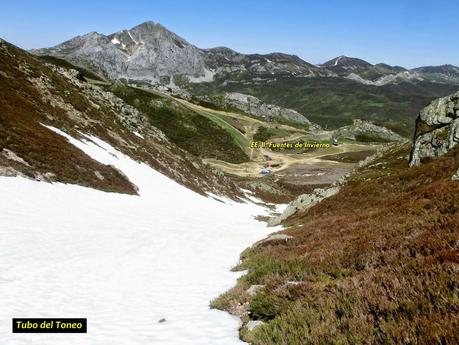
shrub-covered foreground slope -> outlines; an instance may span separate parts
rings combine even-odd
[[[459,193],[459,183],[450,179],[459,167],[459,151],[457,147],[438,160],[413,168],[407,169],[408,145],[403,147],[394,146],[382,157],[353,175],[337,195],[323,201],[305,213],[296,214],[286,221],[289,228],[284,232],[294,238],[287,240],[263,242],[245,251],[239,269],[248,269],[248,273],[240,279],[237,286],[213,302],[214,307],[226,309],[241,314],[241,309],[245,322],[250,318],[266,322],[249,332],[245,326],[241,331],[243,338],[255,345],[358,344],[457,344],[459,340]],[[246,291],[251,285],[265,285],[251,297]]]

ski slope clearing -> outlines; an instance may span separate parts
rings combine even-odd
[[[139,189],[140,197],[102,192],[74,185],[41,183],[21,178],[1,177],[0,182],[0,293],[0,344],[11,344],[112,344],[209,345],[243,344],[238,338],[239,319],[223,312],[209,309],[209,301],[235,284],[236,274],[228,270],[237,262],[240,251],[271,232],[263,224],[253,219],[254,215],[265,213],[264,209],[251,203],[241,204],[229,201],[222,202],[196,194],[141,163],[136,162],[94,137],[79,142],[56,129],[47,127],[61,135],[95,159],[106,164],[112,164],[125,173]],[[86,317],[88,321],[88,334],[11,334],[11,321],[13,317]],[[157,322],[165,317],[166,322]]]

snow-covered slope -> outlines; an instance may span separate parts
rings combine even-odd
[[[254,204],[240,204],[229,201],[222,202],[196,194],[141,163],[137,163],[94,136],[80,142],[54,128],[50,128],[100,162],[113,165],[124,172],[139,189],[139,196],[103,192],[74,185],[42,183],[18,177],[0,177],[0,309],[0,344],[161,344],[191,345],[240,344],[238,333],[239,320],[223,312],[208,309],[209,301],[234,284],[237,275],[229,271],[243,249],[267,234],[268,230],[252,217],[265,211]],[[88,317],[88,334],[11,334],[11,317]],[[168,321],[158,323],[163,317]]]

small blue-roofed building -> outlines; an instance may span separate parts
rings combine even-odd
[[[265,176],[271,173],[271,170],[266,168],[264,168],[260,170],[260,174],[261,174]]]

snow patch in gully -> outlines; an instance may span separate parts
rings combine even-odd
[[[239,274],[228,271],[238,260],[239,254],[243,249],[275,230],[266,228],[265,224],[254,220],[255,215],[266,214],[266,210],[251,203],[242,204],[227,200],[223,203],[192,192],[142,163],[136,162],[96,137],[88,136],[80,142],[54,127],[47,127],[64,137],[91,157],[105,164],[110,164],[121,170],[139,189],[139,196],[103,192],[75,185],[38,182],[18,177],[0,177],[0,336],[0,344],[104,344],[145,344],[210,345],[243,344],[238,338],[239,319],[223,312],[209,309],[209,301],[234,285]],[[12,317],[82,317],[88,319],[88,334],[11,334]]]

